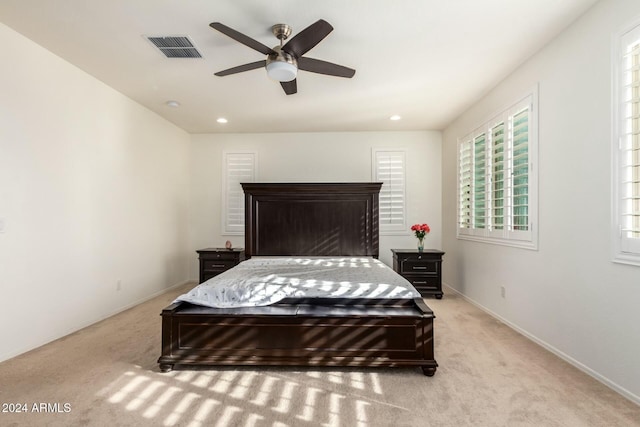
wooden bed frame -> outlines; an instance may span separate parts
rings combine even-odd
[[[412,300],[385,300],[287,299],[271,306],[261,307],[216,309],[181,302],[171,304],[162,311],[162,353],[158,361],[161,371],[168,372],[176,365],[230,365],[420,367],[426,376],[434,375],[438,366],[434,358],[433,312],[420,297]],[[245,256],[368,256],[377,258],[379,254],[378,229],[378,195],[382,183],[242,183],[245,194]]]

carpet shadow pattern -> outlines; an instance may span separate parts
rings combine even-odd
[[[174,290],[68,336],[0,364],[0,403],[27,403],[29,412],[0,412],[0,426],[86,426],[103,425],[134,426],[298,427],[316,426],[372,427],[455,426],[640,426],[640,407],[568,364],[454,294],[448,294],[441,300],[426,300],[436,314],[435,333],[436,353],[440,366],[434,378],[424,377],[419,369],[230,367],[189,369],[160,373],[156,363],[160,350],[160,310],[190,286]],[[50,404],[51,411],[32,412],[33,404]],[[71,411],[53,411],[67,404]]]

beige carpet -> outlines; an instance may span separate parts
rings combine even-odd
[[[390,426],[640,426],[640,407],[622,397],[451,293],[442,300],[426,300],[436,313],[436,358],[440,365],[434,378],[424,377],[419,369],[329,369],[239,368],[205,369],[160,373],[156,364],[160,349],[160,312],[183,288],[156,298],[132,309],[23,355],[0,364],[0,403],[26,403],[28,413],[0,413],[0,426],[173,426],[339,426],[343,427]]]

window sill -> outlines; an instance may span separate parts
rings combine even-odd
[[[223,236],[244,236],[245,233],[242,231],[241,233],[240,231],[236,232],[225,231],[220,234]]]
[[[462,240],[475,241],[475,242],[512,247],[530,250],[537,251],[538,247],[536,242],[529,241],[515,240],[496,238],[481,236],[477,236],[461,234],[457,234],[457,239]]]
[[[636,266],[640,266],[640,254],[622,253],[615,253],[611,261],[618,264],[623,264]]]
[[[405,229],[401,230],[391,230],[379,231],[379,235],[392,236],[408,236],[412,234],[408,233]]]

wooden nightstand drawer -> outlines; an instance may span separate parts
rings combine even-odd
[[[433,274],[438,274],[438,267],[439,263],[433,260],[415,259],[415,257],[412,257],[401,260],[400,265],[400,273],[410,273]]]
[[[200,252],[200,259],[226,261],[237,262],[239,256],[239,252],[235,251],[221,250],[222,251],[208,252]]]
[[[436,276],[425,276],[421,277],[403,276],[421,293],[426,290],[439,290],[441,284],[440,279]]]
[[[217,271],[221,272],[235,266],[239,262],[232,260],[233,261],[217,260],[211,260],[206,259],[202,260],[202,268],[206,271]]]

